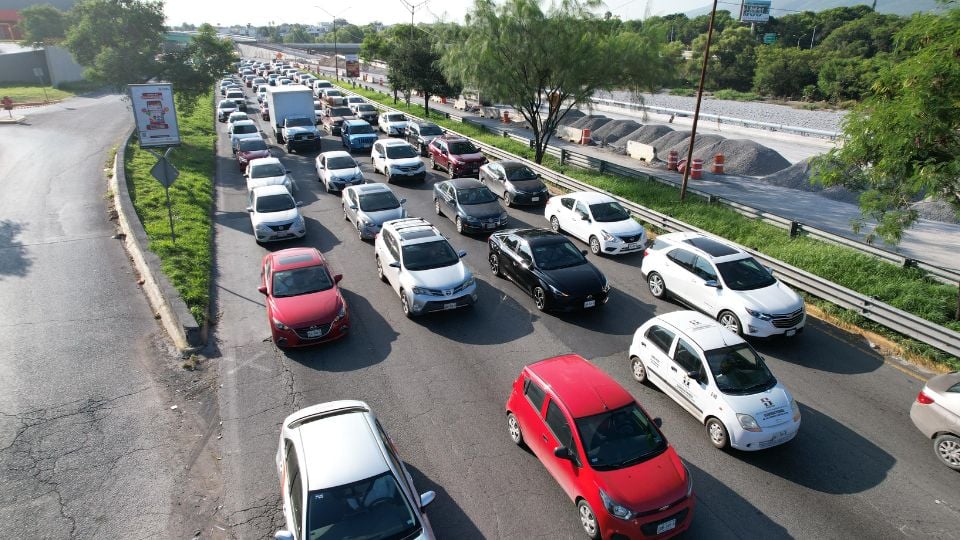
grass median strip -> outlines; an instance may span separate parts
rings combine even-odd
[[[960,331],[960,322],[954,319],[958,293],[957,288],[932,279],[917,268],[902,268],[847,248],[803,237],[791,238],[787,231],[741,215],[729,208],[692,198],[680,204],[677,189],[654,182],[648,182],[561,165],[558,159],[547,156],[542,164],[551,169],[756,250],[786,263],[955,331]],[[451,121],[435,111],[429,119],[442,127],[454,130],[501,149],[529,159],[533,159],[533,151],[524,144],[491,133],[475,125]],[[960,359],[941,352],[931,347],[898,335],[898,341],[908,352],[922,356],[960,370]],[[888,335],[894,334],[853,312],[820,302],[821,306],[832,315],[853,324]],[[412,102],[409,106],[401,100],[394,104],[392,98],[377,92],[356,88],[358,94],[416,116],[424,116],[423,106]]]
[[[171,152],[170,160],[180,173],[170,192],[176,238],[176,244],[171,239],[164,190],[161,184],[151,176],[150,171],[158,159],[148,151],[140,149],[135,135],[127,147],[125,167],[128,188],[136,211],[149,239],[149,249],[159,256],[164,272],[182,296],[198,323],[204,324],[208,312],[212,255],[211,250],[214,161],[213,149],[216,138],[212,94],[208,93],[198,99],[189,112],[177,111],[182,144]]]

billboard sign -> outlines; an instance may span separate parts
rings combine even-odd
[[[765,23],[769,21],[771,0],[745,0],[741,5],[740,22]]]
[[[181,144],[174,102],[172,86],[169,82],[158,84],[130,84],[128,88],[141,148],[164,147],[177,146]]]
[[[351,78],[360,78],[360,65],[358,55],[353,54],[349,54],[344,56],[345,60],[345,71],[346,77]]]

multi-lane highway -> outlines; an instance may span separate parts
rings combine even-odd
[[[592,258],[614,285],[609,304],[591,312],[558,316],[538,313],[531,299],[509,282],[493,277],[487,266],[485,237],[458,235],[449,220],[434,217],[430,189],[440,177],[431,172],[423,184],[393,186],[412,215],[426,217],[448,236],[478,277],[480,301],[473,309],[409,320],[402,314],[397,296],[377,278],[371,243],[359,241],[341,212],[339,196],[324,193],[316,180],[312,155],[288,155],[273,149],[298,181],[308,233],[303,241],[259,247],[251,235],[244,181],[222,136],[218,145],[215,294],[220,409],[223,419],[224,506],[222,515],[235,537],[263,538],[280,526],[278,481],[273,460],[282,418],[300,407],[333,399],[356,398],[369,402],[395,440],[421,490],[434,489],[439,496],[428,512],[440,538],[582,538],[573,505],[535,458],[512,444],[507,435],[503,409],[510,385],[522,365],[570,351],[592,360],[631,390],[652,414],[663,417],[663,430],[693,473],[698,504],[689,536],[701,538],[828,538],[959,537],[960,476],[942,467],[908,418],[909,406],[922,386],[923,374],[880,357],[859,339],[814,319],[798,339],[756,343],[775,375],[789,387],[800,403],[804,421],[797,438],[789,444],[756,454],[715,451],[698,422],[660,391],[633,382],[625,354],[633,331],[652,315],[682,308],[652,298],[639,274],[640,255],[615,258]],[[304,350],[280,351],[271,344],[262,297],[257,292],[260,259],[268,251],[296,245],[317,246],[344,278],[341,284],[352,312],[352,334],[343,341]],[[510,226],[548,226],[539,211],[510,209]],[[385,181],[369,167],[369,157],[357,155],[369,181]],[[342,149],[338,139],[325,137],[322,150]]]

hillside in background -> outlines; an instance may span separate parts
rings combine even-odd
[[[856,0],[773,0],[771,4],[771,14],[775,17],[779,17],[800,11],[810,11],[817,12],[838,7],[850,7],[858,5],[871,5],[872,1]],[[876,0],[876,12],[890,14],[905,15],[937,9],[940,5],[934,0]],[[686,13],[688,17],[696,17],[710,12],[710,4]],[[718,3],[718,10],[723,9],[729,11],[735,16],[738,11],[738,6],[734,6],[727,2]]]

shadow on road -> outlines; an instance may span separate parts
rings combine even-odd
[[[873,372],[883,365],[883,357],[875,351],[869,349],[863,342],[863,338],[808,316],[804,333],[794,338],[783,338],[764,341],[751,340],[752,345],[760,352],[803,367],[839,374],[853,374]]]
[[[608,304],[596,308],[573,312],[556,314],[557,319],[599,333],[613,335],[632,335],[641,324],[655,315],[654,305],[642,301],[626,293],[615,288],[610,288]]]
[[[766,540],[792,538],[788,531],[742,497],[735,491],[689,461],[684,461],[693,479],[695,494],[697,501],[692,524],[686,535],[687,537],[708,538],[762,538]],[[734,515],[737,519],[729,519]]]
[[[14,276],[21,277],[26,275],[33,262],[26,255],[26,249],[17,238],[25,228],[21,223],[9,220],[0,220],[0,280],[5,276]]]
[[[482,533],[457,503],[453,500],[442,486],[434,482],[415,467],[405,462],[407,468],[419,493],[423,493],[427,491],[433,491],[437,494],[434,502],[425,509],[434,531],[438,538],[477,539],[485,538]]]
[[[414,321],[435,333],[456,342],[475,345],[487,345],[508,343],[533,333],[533,320],[537,317],[515,301],[511,296],[504,294],[482,279],[477,279],[477,293],[480,300],[471,308],[464,308],[451,312],[438,312],[416,317]],[[477,328],[485,328],[482,332]]]

